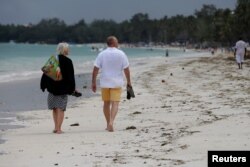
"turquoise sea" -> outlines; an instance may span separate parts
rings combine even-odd
[[[0,83],[5,82],[11,82],[17,80],[26,80],[32,78],[36,78],[42,74],[40,69],[46,61],[52,54],[56,55],[56,49],[57,45],[37,44],[27,44],[5,43],[0,43]],[[91,44],[86,45],[70,45],[70,57],[73,61],[76,74],[84,73],[86,68],[88,68],[93,65],[93,63],[99,51],[93,50]],[[134,58],[138,59],[142,58],[153,57],[165,56],[166,49],[161,48],[157,49],[147,48],[133,48],[125,47],[120,49],[126,53],[131,63]],[[169,56],[181,56],[185,55],[194,54],[194,52],[183,52],[183,49],[168,49]],[[102,49],[105,48],[105,44],[98,44],[98,47]]]

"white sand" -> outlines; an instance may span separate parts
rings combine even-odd
[[[133,65],[131,69],[134,89],[136,93],[136,98],[129,101],[125,100],[126,94],[122,95],[124,100],[121,102],[120,109],[115,122],[115,132],[112,133],[105,131],[105,121],[102,111],[102,103],[99,96],[82,100],[72,107],[67,109],[66,116],[63,126],[64,134],[58,135],[52,133],[53,124],[50,110],[26,112],[19,116],[15,124],[27,126],[24,128],[5,131],[3,137],[7,141],[0,145],[0,167],[41,167],[58,166],[62,167],[85,166],[172,166],[203,167],[207,165],[207,150],[250,150],[250,89],[249,85],[250,75],[250,61],[248,60],[242,70],[238,70],[234,61],[220,55],[221,56],[181,59],[164,57],[144,60],[139,66]],[[135,130],[125,130],[131,126],[136,126]],[[79,123],[81,126],[70,127],[74,123]]]

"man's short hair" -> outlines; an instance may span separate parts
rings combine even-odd
[[[116,41],[117,41],[117,38],[114,36],[109,36],[107,39],[107,45],[110,46]]]

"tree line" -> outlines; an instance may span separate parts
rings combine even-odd
[[[237,40],[240,36],[247,41],[250,39],[250,0],[237,0],[236,6],[234,11],[227,9],[218,9],[213,5],[204,5],[200,10],[196,10],[193,15],[188,16],[178,15],[171,17],[166,16],[160,19],[150,19],[147,13],[137,13],[129,20],[118,23],[112,20],[95,20],[88,24],[82,18],[78,23],[71,25],[67,25],[64,21],[57,18],[43,19],[36,25],[31,24],[26,26],[22,25],[0,25],[0,42],[10,42],[8,41],[35,43],[57,43],[62,41],[66,41],[72,43],[87,43],[104,42],[107,36],[112,35],[117,36],[120,42],[127,43],[161,43],[165,44],[167,43],[178,42],[182,44],[198,44],[196,43],[212,46],[214,45],[229,46]]]

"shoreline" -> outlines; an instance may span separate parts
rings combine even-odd
[[[170,57],[168,58],[162,57],[145,60],[131,66],[132,81],[136,97],[130,101],[126,100],[125,90],[123,90],[121,105],[115,124],[115,132],[111,133],[105,131],[105,121],[102,111],[102,105],[99,90],[97,96],[79,100],[75,105],[67,109],[63,128],[65,133],[61,135],[51,134],[53,121],[50,113],[43,110],[22,112],[15,124],[25,126],[25,128],[8,130],[4,132],[3,139],[8,141],[1,145],[0,155],[0,163],[4,166],[82,166],[127,166],[191,166],[195,167],[206,166],[207,151],[216,149],[223,150],[244,150],[250,147],[250,135],[248,131],[250,115],[250,89],[248,89],[250,60],[246,60],[243,70],[238,70],[234,60],[223,55],[177,58]],[[74,123],[80,123],[77,127],[69,126]]]
[[[0,106],[0,131],[7,131],[8,129],[12,129],[23,128],[23,126],[13,125],[14,121],[18,121],[18,115],[28,111],[36,112],[34,111],[39,110],[44,110],[50,112],[47,108],[47,97],[48,93],[47,91],[43,92],[40,88],[40,78],[31,78],[33,79],[12,82],[8,83],[1,83],[0,86],[1,97]],[[89,86],[91,81],[90,76],[92,75],[89,73],[83,73],[75,75],[76,83],[76,88],[82,93],[82,97],[77,98],[69,95],[68,107],[72,107],[79,101],[83,99],[90,98],[95,95],[91,91]],[[0,135],[0,144],[4,142],[1,139],[1,133]]]

